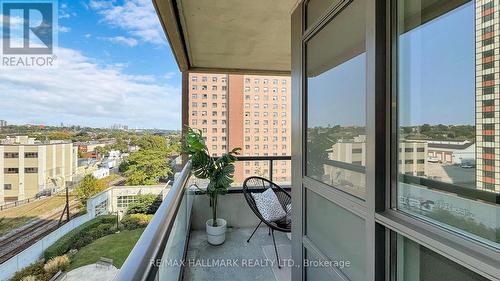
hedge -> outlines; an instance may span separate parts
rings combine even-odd
[[[132,230],[140,228],[146,227],[147,225],[151,220],[153,216],[154,215],[148,214],[126,214],[128,215],[124,216],[121,222],[124,228],[128,230]]]
[[[116,216],[110,215],[103,216],[100,216],[81,225],[72,230],[58,240],[44,251],[44,257],[46,261],[57,256],[63,255],[72,249],[79,249],[84,246],[99,238],[115,232],[116,230]]]
[[[135,198],[135,202],[129,204],[128,208],[127,209],[127,214],[154,214],[162,203],[162,199],[161,196],[153,194],[142,194],[140,195],[136,195]]]
[[[34,263],[15,273],[15,275],[9,280],[12,281],[20,281],[29,276],[36,276],[37,280],[43,281],[47,281],[53,276],[45,271],[44,268],[44,262],[42,261],[38,261]]]

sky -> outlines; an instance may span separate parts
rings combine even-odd
[[[404,34],[399,37],[399,71],[398,84],[400,126],[412,126],[424,124],[475,125],[475,49],[474,6],[472,1],[467,4],[449,13],[420,26]],[[308,127],[335,125],[348,126],[365,126],[366,106],[365,100],[366,82],[365,72],[366,54],[361,54],[315,77],[308,78],[309,99],[308,104]],[[336,47],[333,38],[332,48]]]
[[[152,0],[59,0],[58,21],[58,47],[56,51],[56,67],[42,68],[3,67],[0,71],[0,118],[14,124],[76,125],[95,127],[109,127],[114,124],[122,124],[134,128],[180,129],[181,125],[181,76],[152,4]]]

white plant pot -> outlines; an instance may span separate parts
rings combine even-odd
[[[225,235],[227,227],[227,223],[225,219],[217,218],[217,227],[213,227],[212,224],[213,219],[209,219],[206,223],[206,231],[207,235],[208,243],[212,245],[220,245],[224,243],[225,239]]]

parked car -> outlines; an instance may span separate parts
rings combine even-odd
[[[439,159],[436,157],[428,157],[427,161],[430,163],[439,163]]]

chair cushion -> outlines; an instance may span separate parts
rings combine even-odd
[[[286,216],[286,212],[285,212],[272,188],[268,188],[267,190],[261,193],[250,193],[255,200],[256,206],[263,218],[267,221],[276,221],[281,219]]]

